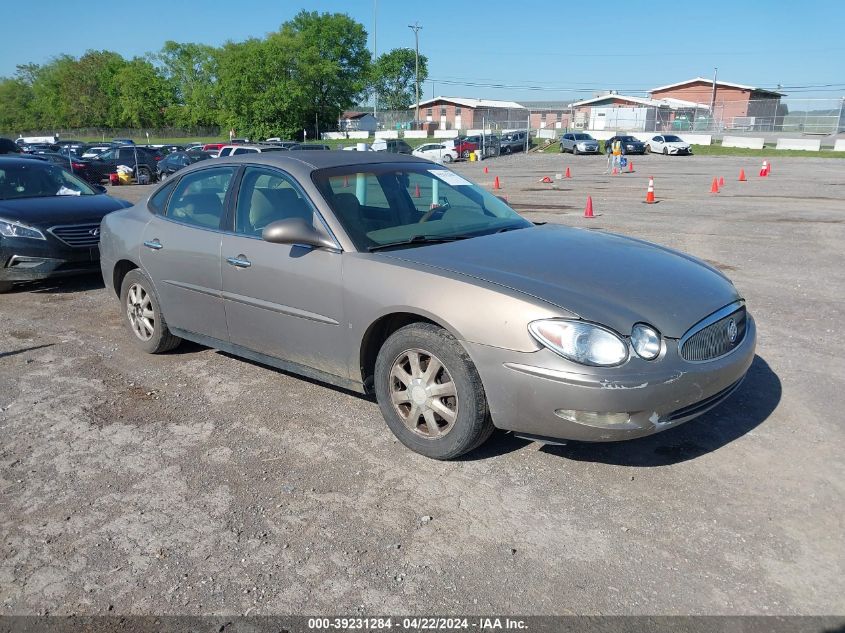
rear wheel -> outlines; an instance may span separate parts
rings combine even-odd
[[[444,154],[442,157],[443,162],[446,163],[451,163],[453,160],[451,154]]]
[[[158,300],[151,282],[147,276],[139,270],[135,269],[126,274],[121,286],[121,301],[127,326],[132,333],[134,342],[147,353],[161,353],[176,348],[182,340],[171,333],[161,311]]]
[[[469,150],[463,150],[461,154],[461,157],[464,159],[468,159],[470,152]]]
[[[458,457],[483,443],[494,430],[481,380],[474,365],[463,347],[447,332],[438,326],[427,323],[415,323],[399,329],[387,339],[378,354],[375,370],[375,391],[381,411],[389,428],[402,443],[412,450],[428,457],[444,460]]]

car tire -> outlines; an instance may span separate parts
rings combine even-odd
[[[452,156],[449,154],[444,154],[442,157],[443,162],[446,163],[451,163],[453,160]]]
[[[464,159],[468,159],[469,157],[470,151],[468,150],[463,150],[461,154],[461,157]]]
[[[482,382],[472,361],[464,348],[445,330],[431,323],[414,323],[399,329],[388,338],[380,349],[375,365],[375,393],[383,416],[389,428],[406,447],[427,457],[440,460],[454,459],[476,448],[489,438],[494,430]],[[428,373],[433,361],[439,365],[432,375]],[[434,395],[428,394],[428,390],[436,390]],[[418,400],[413,400],[411,395],[417,395]]]
[[[166,180],[167,176],[168,175],[164,172],[158,172],[158,176],[157,177],[159,182],[162,182]]]
[[[565,148],[563,144],[561,142],[560,147],[560,153],[565,153]]]
[[[162,313],[159,302],[152,283],[148,277],[137,268],[127,273],[121,285],[120,299],[125,321],[135,343],[144,351],[151,354],[161,353],[174,349],[180,344],[182,339],[172,334],[169,329]]]
[[[573,156],[576,155],[578,155],[579,151],[577,147],[578,146],[573,146],[572,151]]]
[[[644,149],[644,154],[650,154],[651,152],[651,148],[649,144],[647,144]]]
[[[8,281],[0,281],[0,294],[2,294],[10,292],[13,286],[12,282]]]
[[[669,151],[668,147],[664,147],[663,152],[663,154],[667,156],[669,155]]]
[[[502,149],[502,153],[506,155],[508,155],[512,153],[511,147],[507,146],[506,147]]]

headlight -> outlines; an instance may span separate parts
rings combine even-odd
[[[25,238],[45,240],[43,233],[37,229],[16,222],[0,219],[0,235],[4,237],[17,238]]]
[[[632,329],[631,340],[633,346],[638,355],[645,360],[653,360],[659,355],[661,347],[661,340],[660,333],[650,326],[638,322]]]
[[[623,339],[610,330],[594,324],[573,320],[555,319],[536,321],[529,324],[529,331],[540,343],[569,360],[586,365],[603,366],[610,366],[622,364],[628,358],[628,348]]]

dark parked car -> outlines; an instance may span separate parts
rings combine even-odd
[[[42,143],[28,143],[20,145],[23,152],[29,153],[34,153],[46,151],[50,152],[54,152],[58,150],[59,146],[54,144]]]
[[[525,151],[530,148],[530,137],[528,131],[518,131],[505,134],[501,137],[501,154],[509,154],[516,152]]]
[[[104,172],[107,176],[108,170],[102,164],[98,164],[98,161],[90,159],[83,159],[74,155],[70,156],[55,152],[40,152],[32,155],[32,157],[48,161],[71,172],[91,184],[99,184],[104,178]]]
[[[159,180],[163,180],[172,175],[181,169],[197,162],[211,158],[210,154],[206,152],[195,152],[177,151],[169,154],[158,163],[158,176]]]
[[[375,139],[371,145],[372,151],[380,151],[399,154],[406,154],[410,155],[413,151],[413,148],[405,141],[401,139]]]
[[[105,195],[105,187],[92,186],[65,170],[44,159],[2,156],[0,160],[0,292],[10,291],[12,283],[98,271],[100,222],[105,215],[113,211],[131,206],[128,202]]]
[[[109,173],[115,173],[119,165],[125,165],[135,170],[137,165],[137,176],[145,176],[152,182],[156,179],[158,171],[157,162],[153,154],[144,148],[131,145],[124,145],[109,149],[96,156],[96,162],[101,163],[101,168],[104,172],[103,177],[107,178]]]
[[[720,271],[688,255],[618,235],[551,224],[535,226],[489,191],[430,161],[390,153],[314,151],[306,162],[298,153],[276,152],[215,159],[186,168],[142,202],[102,220],[101,265],[105,285],[120,301],[118,310],[131,340],[147,354],[168,351],[185,339],[363,393],[374,393],[387,425],[404,445],[431,458],[452,459],[481,445],[497,427],[530,437],[552,437],[585,441],[616,441],[648,435],[678,426],[724,401],[739,387],[754,358],[756,327],[737,288]],[[321,432],[345,432],[334,420],[327,420]]]
[[[20,154],[22,150],[19,145],[10,139],[6,138],[0,138],[0,155],[13,154]]]
[[[605,153],[609,154],[612,150],[613,143],[617,141],[621,142],[621,149],[623,154],[644,154],[646,150],[646,144],[635,137],[626,135],[624,136],[614,136],[606,140],[604,144]]]

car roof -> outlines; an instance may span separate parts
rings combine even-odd
[[[213,166],[232,164],[236,165],[246,163],[276,166],[285,169],[295,166],[299,168],[309,167],[313,170],[337,167],[392,163],[429,164],[429,161],[408,155],[376,152],[354,152],[338,150],[328,150],[317,152],[278,152],[256,153],[215,159]],[[196,169],[207,168],[208,164],[198,163]]]

